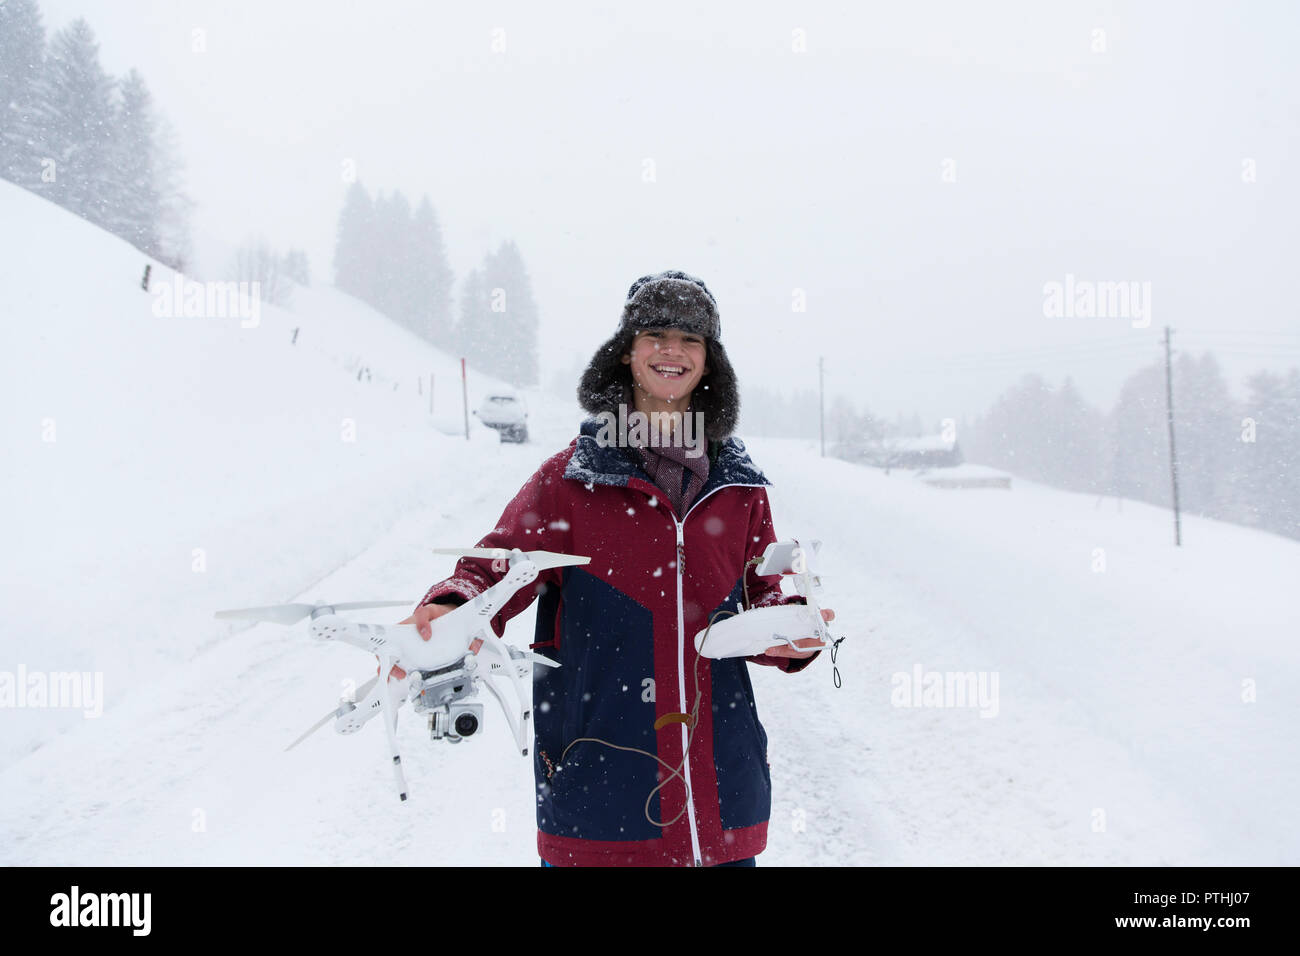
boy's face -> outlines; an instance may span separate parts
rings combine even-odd
[[[638,331],[630,347],[630,352],[622,357],[623,364],[629,364],[635,384],[652,398],[662,401],[676,401],[688,397],[702,378],[709,370],[705,363],[707,350],[705,340],[699,335],[674,329],[657,329]]]

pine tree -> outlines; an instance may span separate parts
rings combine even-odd
[[[411,217],[409,203],[399,191],[394,191],[386,197],[378,195],[375,204],[376,245],[375,286],[372,298],[368,300],[375,308],[404,327],[412,330],[414,323],[413,297],[408,284],[414,269],[411,261],[410,224]]]
[[[521,253],[514,241],[508,240],[501,244],[496,254],[486,258],[484,264],[484,283],[489,295],[490,324],[486,338],[492,345],[494,354],[490,361],[500,377],[518,386],[535,387],[538,383],[538,313]]]
[[[1228,493],[1230,464],[1232,460],[1239,419],[1217,360],[1208,351],[1198,360],[1186,353],[1179,353],[1173,368],[1175,431],[1179,477],[1180,506],[1189,513],[1212,517],[1224,517],[1231,509]]]
[[[1010,389],[999,396],[987,413],[978,420],[975,432],[966,443],[968,453],[991,466],[1005,469],[1030,480],[1048,480],[1051,473],[1051,459],[1054,449],[1051,439],[1051,422],[1055,415],[1056,397],[1047,382],[1038,374],[1026,374]]]
[[[232,268],[235,278],[241,282],[256,283],[257,293],[262,302],[287,308],[292,302],[292,286],[283,268],[284,259],[274,251],[266,240],[261,237],[244,242],[236,252]]]
[[[91,222],[108,228],[110,221],[110,207],[116,192],[111,167],[113,147],[114,82],[100,66],[94,33],[84,19],[78,19],[52,37],[44,71],[36,86],[36,152],[43,162],[51,161],[52,182],[44,175],[37,191]]]
[[[1248,524],[1291,537],[1300,539],[1300,369],[1293,369],[1285,376],[1262,371],[1248,379],[1248,395],[1242,409],[1253,424],[1254,435],[1244,434],[1234,452],[1241,463],[1238,491],[1243,519]]]
[[[303,287],[310,287],[310,270],[309,261],[305,251],[297,248],[288,250],[283,259],[282,270],[286,276]]]
[[[1172,506],[1166,402],[1165,371],[1163,362],[1158,362],[1141,369],[1129,376],[1122,386],[1119,398],[1108,422],[1115,455],[1113,469],[1115,494],[1166,507]]]
[[[36,147],[36,114],[37,84],[43,69],[45,34],[40,12],[35,0],[8,0],[0,3],[0,176],[32,190],[40,181],[41,166]]]
[[[157,254],[159,261],[180,272],[187,272],[191,256],[190,219],[195,204],[185,192],[183,170],[174,127],[164,117],[156,116],[155,121],[153,159],[154,181],[159,203],[156,227],[159,248]]]
[[[454,343],[455,352],[458,356],[466,358],[471,366],[482,371],[496,368],[492,358],[490,336],[491,322],[482,270],[475,268],[466,276],[462,291],[460,318],[455,328]]]
[[[417,305],[415,331],[439,347],[446,347],[451,340],[454,317],[452,306],[452,291],[454,276],[447,254],[438,217],[427,195],[422,199],[414,214],[412,243],[414,273],[411,277]]]
[[[1100,490],[1108,477],[1103,470],[1105,441],[1104,432],[1104,415],[1088,405],[1076,387],[1071,377],[1067,376],[1056,396],[1055,417],[1050,429],[1059,437],[1059,444],[1052,459],[1051,474],[1055,485],[1066,489],[1091,492]]]
[[[116,234],[149,255],[156,257],[161,253],[159,231],[160,201],[154,164],[156,129],[151,97],[140,75],[132,69],[120,84],[121,101],[117,109],[116,134],[114,138],[110,169],[116,184],[107,209],[108,227]]]
[[[364,301],[370,302],[376,287],[375,270],[376,257],[374,242],[376,230],[374,204],[360,180],[353,182],[348,191],[340,214],[333,262],[335,287]]]

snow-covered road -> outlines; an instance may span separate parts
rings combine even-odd
[[[752,667],[760,715],[769,731],[775,795],[765,864],[1105,864],[1295,863],[1298,841],[1285,811],[1297,795],[1293,705],[1278,692],[1296,666],[1277,629],[1248,640],[1224,626],[1270,589],[1247,567],[1233,580],[1223,551],[1240,535],[1296,564],[1295,544],[1208,522],[1189,521],[1181,578],[1126,563],[1128,554],[1165,554],[1159,512],[1129,503],[1119,516],[1089,499],[1020,484],[1012,491],[940,492],[838,462],[807,458],[798,442],[753,439],[748,449],[771,479],[778,534],[815,533],[823,537],[827,588],[843,634],[837,690],[826,657],[800,676]],[[88,719],[0,772],[0,862],[42,864],[536,864],[531,764],[511,752],[504,723],[492,708],[483,739],[457,746],[427,742],[422,722],[406,719],[399,728],[413,796],[403,805],[394,794],[377,721],[350,739],[323,730],[288,755],[283,747],[334,703],[346,680],[367,678],[369,664],[352,648],[311,644],[304,629],[261,625],[234,631],[163,680],[142,683],[95,719]],[[414,598],[451,568],[428,549],[476,542],[545,454],[564,445],[560,429],[525,447],[465,443],[463,460],[428,481],[399,521],[299,598]],[[895,676],[919,667],[926,671],[982,671],[998,675],[996,707],[907,707],[894,705]],[[1206,617],[1218,605],[1193,589],[1198,574],[1213,574],[1229,595],[1224,621]],[[1267,689],[1256,704],[1241,703],[1240,680],[1256,674]],[[525,644],[533,628],[532,609],[509,624],[508,639]],[[1160,581],[1193,585],[1183,597],[1148,589]],[[1104,573],[1091,571],[1092,548],[1111,547]],[[1279,611],[1264,606],[1238,624],[1255,626]]]

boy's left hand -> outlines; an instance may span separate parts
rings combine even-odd
[[[811,657],[826,645],[814,638],[797,639],[794,645],[810,649],[803,651],[799,651],[784,644],[768,648],[765,652],[766,656],[778,657],[803,658]],[[829,609],[822,609],[821,613],[824,620],[828,622],[833,621],[835,616],[833,611]]]

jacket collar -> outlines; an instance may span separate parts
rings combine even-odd
[[[585,483],[627,486],[630,479],[639,479],[654,487],[654,481],[625,447],[597,442],[597,436],[603,423],[594,416],[583,421],[563,477]],[[741,439],[732,436],[709,444],[710,468],[708,477],[698,496],[702,498],[716,488],[728,485],[768,485],[772,484],[752,462]]]

